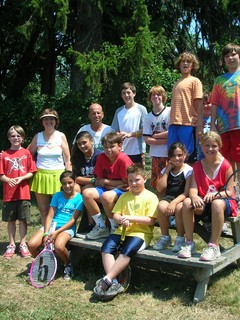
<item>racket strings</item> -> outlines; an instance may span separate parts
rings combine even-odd
[[[32,276],[32,282],[36,285],[34,286],[41,287],[47,285],[52,279],[55,273],[55,269],[56,263],[55,257],[53,253],[49,251],[45,251],[39,256],[35,259],[34,264],[32,269],[32,273],[31,278]]]

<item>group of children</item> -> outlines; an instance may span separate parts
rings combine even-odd
[[[190,73],[198,69],[199,65],[195,56],[187,52],[181,54],[175,65],[181,76],[173,88],[171,108],[164,106],[167,98],[164,88],[160,86],[153,86],[148,94],[152,105],[152,111],[147,114],[146,108],[135,103],[134,98],[137,91],[133,85],[125,83],[122,89],[122,95],[125,105],[116,111],[112,126],[116,132],[109,132],[102,139],[103,151],[96,148],[92,136],[86,131],[82,131],[77,134],[72,150],[71,160],[73,171],[64,171],[60,177],[62,188],[52,198],[49,211],[44,225],[28,242],[29,250],[33,257],[37,255],[39,246],[50,239],[54,241],[55,250],[64,263],[64,279],[72,278],[72,269],[66,245],[76,232],[76,221],[85,208],[88,221],[93,227],[86,235],[86,239],[107,238],[102,247],[102,259],[106,275],[97,281],[94,291],[100,297],[108,294],[112,297],[125,290],[118,282],[117,277],[128,265],[132,256],[149,245],[152,239],[155,220],[158,219],[162,235],[153,248],[157,250],[163,250],[172,244],[169,228],[169,217],[175,216],[177,235],[173,248],[178,254],[179,258],[188,258],[196,252],[193,240],[194,221],[200,216],[209,216],[212,223],[211,241],[200,257],[201,260],[211,261],[220,256],[219,242],[225,217],[237,215],[237,203],[233,200],[229,200],[222,188],[232,173],[235,164],[239,169],[240,158],[239,111],[240,46],[229,44],[223,50],[223,59],[230,72],[217,78],[211,96],[203,96],[201,81]],[[8,132],[11,148],[0,155],[0,175],[4,185],[3,210],[3,221],[7,221],[10,243],[4,256],[8,258],[12,258],[11,249],[15,244],[16,220],[19,220],[20,234],[21,238],[20,251],[23,257],[29,256],[26,243],[26,236],[30,195],[28,181],[37,170],[30,152],[21,146],[24,138],[24,130],[18,126],[13,126]],[[151,179],[151,187],[157,190],[156,194],[144,188],[147,177],[144,167],[144,147],[143,140],[151,146],[149,152],[152,160]],[[115,259],[114,254],[119,246],[123,228],[126,232],[119,256]],[[195,148],[202,149],[198,161],[192,165]],[[228,184],[228,195],[234,195],[234,180]],[[52,234],[48,233],[52,221],[57,221],[57,228]],[[106,215],[106,221],[102,215],[102,207]],[[203,115],[207,118],[203,125]],[[220,134],[216,133],[216,124]],[[27,192],[21,192],[24,186]]]

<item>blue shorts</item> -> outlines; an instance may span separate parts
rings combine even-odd
[[[194,149],[194,142],[195,138],[194,137],[194,133],[195,127],[191,126],[179,125],[172,124],[174,125],[170,125],[168,129],[168,149],[171,144],[175,142],[180,142],[184,144],[187,150],[187,152],[189,156],[193,153]]]
[[[201,221],[207,222],[211,222],[211,203],[206,203],[204,206],[202,215],[195,215],[195,220],[198,221],[203,220]],[[225,202],[226,206],[226,208],[224,212],[224,216],[225,220],[230,216],[232,215],[231,205],[229,201],[229,199],[225,198],[220,200],[223,200]]]
[[[74,230],[72,229],[69,229],[62,231],[65,232],[69,234],[71,238],[73,238],[75,234]],[[43,231],[44,231],[44,227],[41,227],[40,230]]]
[[[103,187],[96,186],[98,187],[94,188],[96,189],[98,193],[100,198],[101,198],[102,194],[107,191],[113,191],[117,194],[118,198],[125,192],[117,188],[111,189],[110,190]]]
[[[125,239],[120,247],[119,252],[124,255],[130,257],[134,256],[139,250],[142,246],[144,242],[144,240],[138,237],[126,236]],[[113,234],[111,234],[105,241],[102,246],[101,251],[101,252],[108,253],[114,255],[117,251],[119,247],[121,239],[121,235]]]

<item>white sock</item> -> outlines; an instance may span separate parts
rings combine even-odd
[[[97,226],[98,224],[101,228],[105,227],[105,223],[102,217],[101,213],[99,213],[93,216],[92,217],[96,224]]]
[[[111,226],[111,230],[114,231],[118,228],[118,224],[115,224],[117,223],[113,220],[115,219],[110,219],[109,217],[109,221]]]

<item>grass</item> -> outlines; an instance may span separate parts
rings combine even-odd
[[[210,278],[206,299],[197,305],[191,304],[196,284],[192,277],[191,271],[187,269],[172,270],[170,266],[166,267],[157,265],[136,265],[132,266],[132,277],[131,284],[127,292],[117,297],[112,301],[107,303],[98,302],[92,295],[92,290],[97,279],[102,276],[103,271],[100,254],[80,251],[80,261],[75,270],[74,280],[67,282],[62,279],[62,267],[60,263],[55,280],[51,285],[43,289],[35,289],[29,283],[28,270],[32,259],[24,259],[17,255],[9,261],[2,257],[8,243],[6,223],[0,222],[0,275],[0,320],[18,320],[23,319],[27,320],[72,319],[103,319],[114,316],[117,320],[158,319],[193,319],[198,318],[198,320],[209,318],[214,319],[239,319],[240,289],[239,282],[240,272],[234,264]],[[33,205],[33,221],[29,229],[29,237],[37,230],[40,224],[37,208]],[[155,240],[160,235],[157,227],[155,233]],[[198,242],[198,248],[202,243]]]

